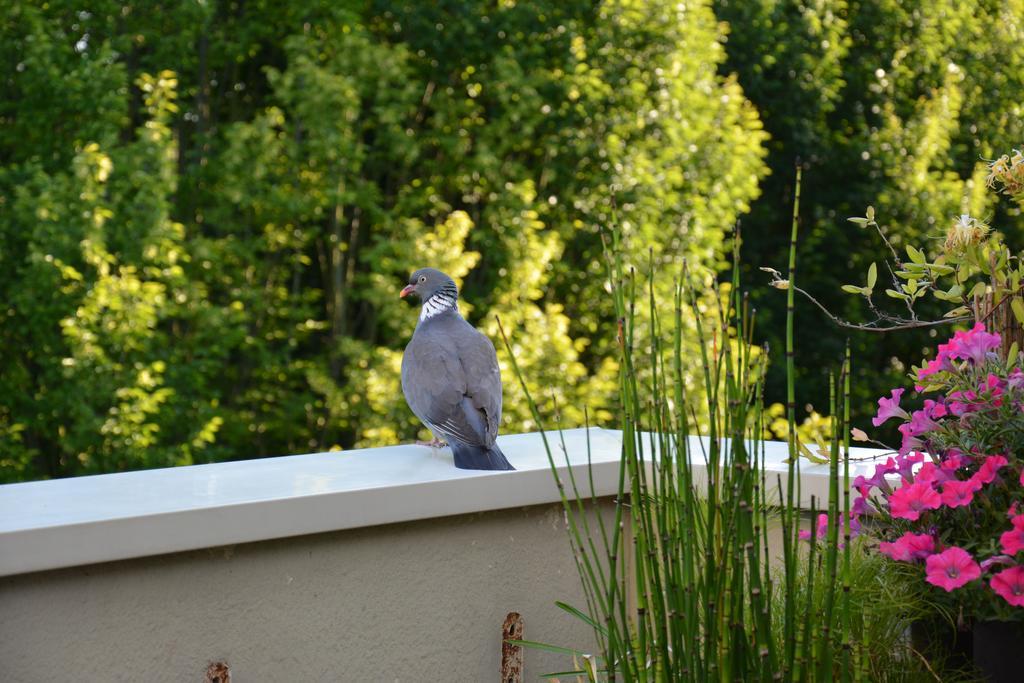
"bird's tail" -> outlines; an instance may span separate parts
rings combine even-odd
[[[489,447],[457,443],[450,440],[450,444],[454,457],[455,467],[462,469],[485,470],[515,470],[495,443]]]

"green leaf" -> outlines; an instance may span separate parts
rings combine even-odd
[[[877,279],[877,268],[876,263],[872,262],[868,269],[867,280],[867,289],[873,289],[876,283]]]
[[[1016,341],[1011,344],[1007,354],[1006,367],[1007,371],[1011,370],[1017,362],[1017,357],[1019,354],[1019,347]]]
[[[1022,301],[1020,297],[1014,297],[1010,304],[1016,319],[1019,324],[1024,324],[1024,301]]]
[[[847,219],[847,220],[858,225],[859,227],[864,228],[868,224],[868,220],[864,218],[858,217],[851,217]]]
[[[912,245],[907,245],[906,250],[908,255],[914,263],[922,265],[926,263],[926,258],[924,253],[919,250]]]
[[[807,446],[799,442],[797,444],[801,454],[807,459],[813,463],[818,464],[826,464],[830,461],[828,458],[824,458],[812,452]]]
[[[539,675],[542,680],[549,680],[564,677],[577,676],[583,676],[588,674],[588,672],[582,669],[577,670],[573,670],[543,674]]]
[[[860,294],[864,293],[864,288],[855,285],[849,284],[845,284],[841,286],[842,291],[853,294]]]
[[[875,215],[875,211],[873,206],[868,206],[866,212],[866,217],[868,221],[874,221]]]
[[[908,300],[909,296],[901,292],[891,289],[886,289],[885,292],[890,297],[903,300]]]
[[[504,641],[510,644],[559,654],[563,654],[573,656],[583,656],[584,652],[570,648],[553,645],[534,641],[511,639]]]
[[[591,617],[580,610],[566,603],[557,600],[554,605],[573,616],[581,620],[599,632],[603,634],[607,635],[607,631],[606,627],[594,621]]]

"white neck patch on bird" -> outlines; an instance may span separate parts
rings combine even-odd
[[[423,321],[448,310],[453,310],[458,314],[457,301],[456,297],[442,290],[436,293],[423,303],[419,320]]]

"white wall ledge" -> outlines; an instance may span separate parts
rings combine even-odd
[[[24,483],[0,486],[0,576],[316,533],[557,502],[560,496],[553,482],[540,433],[500,436],[500,445],[516,472],[479,472],[454,469],[449,449],[436,450],[414,445],[292,456]],[[589,432],[595,495],[606,496],[617,493],[621,432],[592,428]],[[566,450],[580,486],[587,482],[587,429],[564,431]],[[827,499],[828,467],[801,465],[801,498],[805,507],[813,494],[820,501]],[[776,473],[785,473],[786,443],[765,442],[768,485],[773,486]],[[851,476],[874,471],[870,462],[851,463]],[[850,454],[857,458],[880,456],[883,451],[857,448]],[[702,467],[701,451],[695,442],[691,451]],[[557,433],[549,433],[549,442],[557,449],[560,444]],[[556,449],[556,461],[565,460]]]

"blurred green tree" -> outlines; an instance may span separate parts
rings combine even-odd
[[[831,0],[715,0],[715,11],[728,25],[726,72],[737,74],[746,94],[756,104],[770,135],[768,162],[772,171],[744,224],[745,277],[748,284],[768,281],[756,268],[785,266],[795,162],[805,163],[798,280],[832,311],[851,321],[871,319],[857,298],[839,292],[843,283],[863,284],[870,262],[883,260],[888,253],[880,238],[845,221],[848,216],[862,216],[870,204],[897,246],[931,239],[938,253],[948,227],[961,212],[989,218],[996,209],[983,185],[985,161],[1024,141],[1024,110],[1019,95],[1024,85],[1024,4],[1019,0],[994,2],[945,0],[918,2]],[[807,301],[798,303],[799,326],[815,333],[797,337],[799,401],[819,406],[827,405],[828,381],[822,369],[838,366],[847,336],[854,347],[854,409],[860,420],[874,412],[876,398],[902,382],[902,375],[932,346],[935,332],[859,333],[837,328]],[[764,285],[753,289],[753,299],[760,312],[760,328],[776,353],[782,351],[785,297]],[[991,220],[1019,250],[1024,222],[1018,212],[1002,210]],[[783,366],[777,361],[770,370],[768,400],[782,400],[786,390]]]
[[[724,59],[721,28],[707,2],[588,1],[391,3],[265,0],[203,3],[55,2],[14,2],[0,21],[0,92],[0,315],[0,478],[18,480],[381,444],[414,438],[420,428],[403,402],[397,380],[400,356],[417,316],[396,294],[410,270],[428,264],[446,269],[462,283],[465,314],[495,338],[499,314],[536,393],[557,399],[564,424],[580,424],[586,405],[597,423],[614,419],[614,323],[601,256],[600,229],[617,220],[634,266],[647,269],[650,252],[659,268],[658,294],[668,295],[683,257],[698,272],[720,267],[728,231],[758,193],[765,139],[758,116],[733,78],[719,75]],[[513,381],[507,381],[505,432],[533,426]]]

